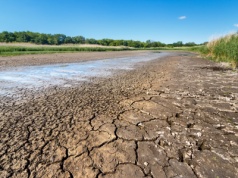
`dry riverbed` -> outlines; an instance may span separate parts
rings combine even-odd
[[[28,66],[29,65],[33,66],[38,65],[43,65],[61,63],[59,64],[66,63],[70,63],[79,62],[90,61],[94,60],[111,58],[126,57],[142,55],[146,53],[145,51],[115,51],[113,52],[82,52],[76,53],[78,52],[72,53],[63,53],[49,54],[29,55],[16,56],[8,57],[0,57],[0,70],[2,70],[9,67]]]
[[[87,83],[78,87],[64,88],[56,87],[43,91],[40,97],[30,99],[24,102],[10,103],[6,100],[1,101],[0,110],[0,177],[115,177],[137,177],[169,178],[182,177],[190,178],[197,177],[232,178],[238,177],[238,73],[188,53],[177,53],[170,56],[144,63],[132,71],[120,72],[106,79],[96,79],[91,83]],[[33,65],[38,65],[41,57],[36,56],[36,61],[29,56],[29,61],[21,60],[16,57],[11,60],[0,59],[0,65],[10,67],[15,66],[15,60],[24,61],[19,64],[24,65],[31,61]],[[63,62],[54,58],[57,54],[46,56],[46,63]],[[72,62],[76,62],[79,57],[72,57]],[[92,57],[87,59],[98,59],[99,52],[96,58]],[[119,53],[114,51],[112,55]]]

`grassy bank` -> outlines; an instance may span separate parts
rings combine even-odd
[[[132,50],[129,48],[111,48],[93,47],[30,47],[12,46],[0,46],[0,56],[12,56],[30,54],[40,54],[59,53],[75,52],[88,51],[98,51],[96,52],[103,51],[117,51]]]
[[[191,50],[198,51],[203,54],[207,57],[218,62],[222,62],[221,61],[225,62],[229,62],[235,68],[237,68],[238,66],[238,33],[236,33],[234,34],[226,35],[226,36],[219,38],[215,40],[210,41],[207,45],[195,48],[191,48],[193,49]]]
[[[144,48],[140,48],[120,47],[112,47],[94,46],[90,47],[72,46],[57,46],[53,45],[43,46],[22,46],[25,44],[19,44],[19,46],[10,44],[11,45],[0,45],[0,56],[13,56],[31,54],[43,54],[58,53],[62,53],[81,52],[91,52],[110,51],[116,51],[135,50],[149,50],[153,51],[164,50],[182,50],[186,51],[190,49],[192,47],[158,47]]]

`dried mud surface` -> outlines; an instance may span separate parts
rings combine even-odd
[[[112,52],[84,52],[66,53],[46,54],[30,55],[26,55],[7,57],[1,57],[0,55],[0,70],[4,70],[5,68],[12,67],[25,66],[32,65],[30,66],[37,65],[55,64],[58,63],[70,63],[95,60],[109,58],[126,57],[138,55],[142,55],[146,53],[146,51],[114,51]]]
[[[54,92],[45,91],[44,96],[22,103],[14,103],[0,106],[0,177],[100,177],[118,177],[176,178],[180,177],[187,178],[206,177],[233,178],[238,177],[238,73],[221,67],[216,64],[187,53],[181,53],[177,55],[149,62],[132,71],[122,73],[105,80],[101,79],[80,88],[61,89],[56,87]]]

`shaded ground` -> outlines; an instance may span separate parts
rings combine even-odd
[[[47,91],[44,96],[23,103],[0,105],[0,130],[1,134],[0,143],[0,177],[129,177],[143,177],[166,178],[185,177],[189,178],[198,177],[238,177],[238,73],[230,70],[224,70],[212,62],[201,59],[193,55],[180,53],[179,55],[149,62],[133,71],[119,74],[111,79],[99,80],[80,88],[62,89],[56,88],[51,91]]]

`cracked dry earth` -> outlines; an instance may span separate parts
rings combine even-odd
[[[179,177],[188,178],[233,178],[238,177],[238,73],[219,66],[211,61],[207,61],[189,53],[178,53],[178,54],[149,62],[140,66],[132,71],[121,73],[108,79],[101,79],[78,88],[61,89],[56,87],[53,92],[45,92],[41,97],[22,103],[15,103],[0,106],[1,129],[0,150],[0,177],[87,177],[91,178],[95,177],[104,178],[112,177],[125,178],[130,177],[175,178]]]

